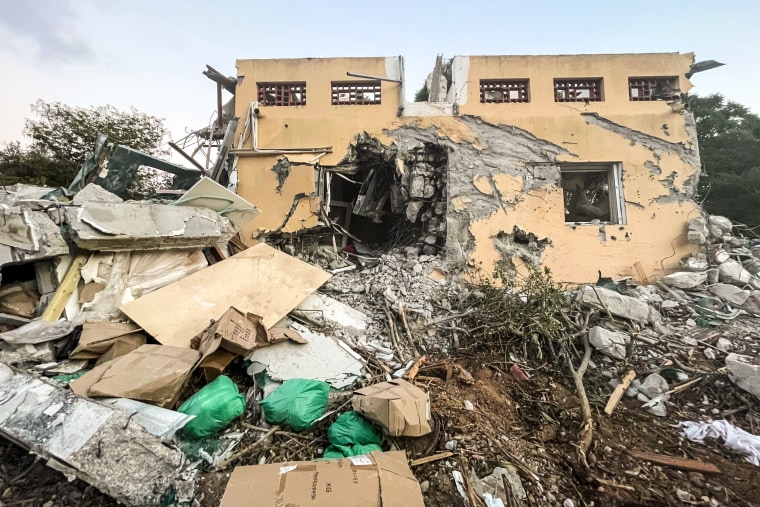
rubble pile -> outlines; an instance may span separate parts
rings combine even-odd
[[[382,249],[354,241],[339,250],[334,242],[303,252],[262,243],[246,248],[235,235],[257,213],[255,206],[205,177],[175,202],[125,201],[92,182],[66,198],[51,189],[17,185],[0,191],[0,399],[0,435],[43,457],[47,464],[127,505],[239,505],[245,501],[269,506],[280,498],[295,504],[307,498],[316,505],[344,505],[360,499],[376,505],[561,505],[635,501],[633,491],[678,458],[681,469],[702,470],[717,459],[734,474],[743,474],[751,464],[735,460],[717,444],[699,453],[706,461],[688,460],[627,429],[616,439],[609,436],[632,420],[657,427],[657,439],[682,423],[681,446],[717,435],[729,449],[736,434],[752,454],[760,397],[760,349],[755,318],[760,315],[759,243],[732,235],[731,223],[720,217],[693,220],[687,236],[702,246],[699,254],[682,261],[683,269],[652,284],[602,278],[597,285],[558,288],[545,272],[537,279],[486,287],[467,284],[462,273],[449,272],[438,252],[445,236],[444,155],[422,148],[400,156],[398,195],[408,221],[424,224],[414,245]],[[680,479],[679,492],[720,502],[707,479]],[[579,461],[577,438],[584,419],[594,432]],[[668,504],[668,492],[649,491],[641,499]],[[620,479],[611,466],[641,471]],[[699,425],[712,417],[726,422],[707,427]],[[615,465],[600,466],[618,453]]]

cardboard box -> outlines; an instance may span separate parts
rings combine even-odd
[[[429,395],[421,389],[401,379],[388,382],[379,383],[356,391],[352,399],[353,409],[366,418],[376,423],[390,436],[407,436],[416,437],[431,433],[431,428],[429,422],[431,415]]]
[[[409,468],[404,450],[384,453],[377,452],[364,456],[357,456],[338,460],[291,462],[238,467],[232,473],[221,502],[221,507],[267,507],[278,506],[343,507],[425,507],[419,484]]]
[[[250,313],[246,314],[234,307],[229,307],[220,318],[212,323],[202,334],[200,339],[202,344],[207,340],[219,340],[219,344],[214,346],[208,350],[215,350],[220,347],[234,354],[246,355],[256,348],[271,345],[271,338],[263,324],[261,317]],[[206,345],[201,349],[210,347]]]
[[[297,333],[280,332],[278,328],[267,330],[259,316],[249,313],[245,314],[235,307],[231,307],[217,320],[212,322],[209,327],[191,341],[191,347],[200,350],[206,357],[221,351],[226,351],[236,355],[248,355],[254,350],[287,340],[301,344],[308,343]]]

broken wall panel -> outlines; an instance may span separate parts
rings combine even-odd
[[[69,475],[78,477],[125,505],[157,505],[176,477],[183,460],[182,452],[163,445],[159,437],[150,434],[124,412],[80,397],[65,389],[48,384],[27,374],[16,372],[9,367],[0,363],[0,431],[2,436],[48,459],[48,465]]]
[[[0,265],[31,262],[68,254],[69,248],[60,231],[60,227],[52,221],[46,212],[33,210],[26,208],[5,208],[0,210],[0,219],[3,225],[0,229]]]
[[[233,233],[229,219],[220,216],[212,210],[207,208],[176,206],[176,207],[138,202],[111,203],[99,202],[87,202],[81,207],[68,208],[65,213],[73,242],[80,248],[95,251],[116,251],[125,250],[179,248],[188,247],[199,248],[213,245],[229,239]]]

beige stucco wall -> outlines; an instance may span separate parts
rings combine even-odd
[[[680,257],[694,251],[686,241],[686,223],[700,212],[691,198],[699,168],[694,126],[688,113],[676,112],[665,102],[631,102],[628,97],[628,77],[679,76],[682,93],[692,86],[684,76],[693,60],[693,54],[666,53],[637,55],[501,56],[456,57],[453,87],[460,117],[397,117],[399,84],[383,82],[381,106],[331,106],[330,80],[347,80],[346,71],[392,78],[393,58],[357,58],[280,60],[238,60],[238,75],[244,77],[237,90],[237,116],[243,118],[251,101],[255,100],[256,82],[307,80],[307,105],[302,107],[261,107],[259,149],[333,147],[320,161],[323,165],[337,164],[356,135],[365,131],[386,143],[434,137],[449,147],[448,248],[451,259],[487,276],[506,255],[494,246],[497,236],[511,234],[515,226],[550,242],[538,255],[560,281],[577,282],[595,281],[600,269],[605,277],[637,276],[632,265],[639,261],[649,277],[660,276],[677,267]],[[626,225],[565,225],[559,163],[605,162],[622,164]],[[261,232],[280,228],[297,195],[314,193],[314,170],[307,166],[294,166],[280,193],[274,192],[278,181],[272,169],[279,156],[240,157],[238,192],[263,211],[243,234],[244,241]],[[522,104],[480,104],[479,79],[524,78],[530,79],[531,102]],[[592,77],[603,78],[604,102],[554,103],[553,78]],[[301,198],[296,211],[282,230],[286,232],[314,226],[319,203],[315,198]],[[509,259],[519,269],[528,257],[517,253]],[[308,161],[315,154],[287,155],[291,161]]]
[[[343,158],[350,143],[357,133],[365,131],[374,132],[382,125],[387,125],[396,118],[401,102],[401,84],[387,81],[381,81],[381,105],[331,105],[331,81],[361,81],[361,78],[346,76],[347,72],[393,79],[399,78],[399,57],[373,57],[369,58],[319,58],[297,59],[237,60],[239,83],[236,92],[236,117],[245,118],[251,103],[257,100],[257,82],[286,81],[306,81],[306,106],[260,106],[258,148],[264,150],[281,149],[331,147],[332,151],[318,159],[323,165],[333,165]],[[282,155],[260,155],[256,156],[241,156],[238,161],[239,194],[255,204],[262,212],[241,235],[247,242],[259,231],[275,230],[280,228],[293,203],[294,196],[301,194],[311,195],[315,190],[314,170],[307,166],[295,166],[279,193],[275,190],[278,184],[276,175],[271,169]],[[292,217],[282,230],[289,233],[316,225],[319,203],[316,198],[302,198]],[[315,158],[316,154],[287,154],[289,161],[307,162]],[[238,136],[244,131],[244,121],[240,121]]]
[[[541,256],[559,280],[581,282],[595,280],[600,269],[606,277],[637,276],[632,265],[640,261],[649,276],[660,276],[677,267],[679,258],[695,250],[686,241],[686,222],[699,214],[699,208],[689,197],[698,173],[699,163],[694,126],[688,125],[689,113],[676,112],[664,101],[629,101],[628,77],[679,76],[681,92],[686,93],[692,86],[684,76],[693,61],[693,54],[668,53],[644,55],[602,55],[467,57],[469,69],[465,94],[458,97],[460,114],[474,115],[497,124],[513,125],[568,151],[556,157],[559,162],[620,162],[623,170],[623,194],[627,218],[627,224],[602,226],[590,225],[569,226],[564,223],[563,192],[557,185],[547,185],[528,192],[522,176],[496,175],[490,179],[508,205],[499,207],[492,215],[472,221],[469,226],[476,245],[469,256],[472,263],[488,271],[500,258],[491,240],[500,231],[510,232],[514,226],[552,241]],[[479,79],[528,78],[532,97],[530,103],[482,104],[479,98]],[[553,100],[553,79],[575,77],[602,77],[604,101],[584,103],[560,103]],[[662,180],[672,174],[676,175],[672,184]],[[472,179],[483,178],[474,167]],[[455,200],[462,196],[450,195]]]

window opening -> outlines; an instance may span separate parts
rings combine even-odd
[[[673,100],[678,98],[680,94],[680,89],[678,89],[677,81],[677,77],[631,77],[629,80],[629,97],[631,101],[644,101]]]
[[[560,169],[564,200],[565,223],[602,223],[625,224],[626,220],[624,204],[622,193],[622,174],[621,163],[611,164],[578,164],[562,165]]]
[[[554,79],[555,102],[583,102],[602,101],[602,78],[593,78],[589,79]]]
[[[480,80],[480,103],[525,103],[529,102],[529,79],[510,80],[490,79],[488,80]]]
[[[265,83],[257,83],[258,87],[258,101],[261,105],[268,106],[301,106],[306,105],[306,82],[267,82]]]
[[[378,79],[374,81],[358,81],[332,82],[332,105],[377,105],[381,104],[381,83]]]

